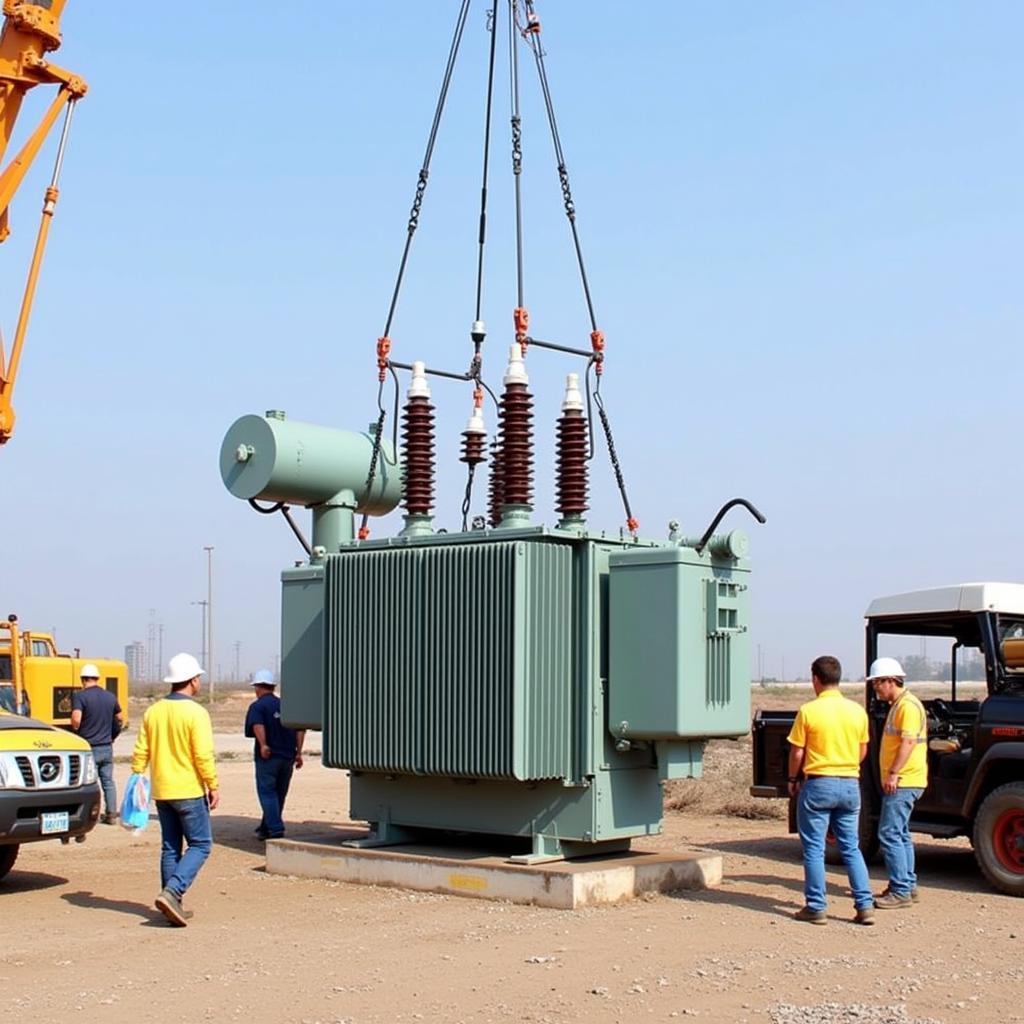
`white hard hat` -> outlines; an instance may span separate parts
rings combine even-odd
[[[187,682],[198,676],[205,674],[198,661],[193,655],[182,652],[171,657],[168,664],[169,673],[163,680],[165,684],[173,684]]]
[[[276,685],[272,672],[267,669],[259,669],[254,675],[251,682],[252,686],[261,685],[273,687]]]
[[[891,657],[881,657],[874,660],[871,665],[866,679],[869,681],[882,678],[895,678],[904,679],[906,674],[898,660]]]
[[[80,678],[100,679],[101,675],[96,665],[87,662],[79,672]]]

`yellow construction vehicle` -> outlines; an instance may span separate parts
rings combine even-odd
[[[48,724],[69,727],[74,692],[81,688],[80,673],[82,666],[90,662],[98,668],[103,685],[116,696],[127,719],[128,709],[128,668],[124,662],[111,659],[85,658],[59,653],[51,634],[20,630],[16,615],[9,615],[7,621],[0,622],[0,709],[16,714],[30,715]]]
[[[64,113],[63,127],[50,183],[45,191],[41,218],[14,335],[8,353],[0,336],[0,444],[7,442],[12,435],[15,419],[12,398],[50,226],[59,195],[58,184],[74,106],[87,90],[85,82],[78,76],[48,61],[45,55],[61,46],[60,19],[67,0],[3,0],[4,25],[0,37],[0,164],[4,158],[24,99],[29,90],[39,85],[57,86],[57,95],[18,153],[0,173],[0,244],[9,236],[9,206],[57,119]]]

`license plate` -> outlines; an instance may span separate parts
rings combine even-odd
[[[63,833],[69,831],[69,812],[47,812],[41,814],[41,834],[46,835]]]

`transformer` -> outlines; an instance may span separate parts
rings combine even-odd
[[[240,418],[228,431],[220,451],[225,486],[239,498],[307,505],[314,513],[309,559],[282,572],[281,684],[284,719],[293,727],[321,730],[323,764],[350,772],[350,816],[371,826],[362,847],[422,840],[425,832],[468,832],[516,838],[515,861],[532,862],[627,850],[632,839],[661,832],[663,781],[700,775],[707,740],[746,735],[749,724],[749,565],[743,532],[655,541],[590,531],[579,515],[585,490],[578,480],[565,491],[574,501],[556,528],[529,524],[521,498],[497,526],[435,534],[421,505],[408,506],[407,527],[396,537],[357,540],[355,513],[385,514],[401,496],[401,459],[386,443],[375,461],[371,433],[353,434],[297,423],[276,412]],[[580,460],[565,460],[578,477]]]

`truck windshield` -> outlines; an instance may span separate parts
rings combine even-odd
[[[0,653],[0,682],[12,680],[12,668],[11,657],[9,653]]]
[[[986,681],[984,654],[980,646],[956,646],[956,637],[930,635],[926,636],[894,635],[879,634],[876,655],[895,657],[904,668],[908,683],[930,683],[938,687],[951,685],[955,660],[955,675],[958,689],[984,688]]]
[[[8,711],[13,714],[17,712],[13,686],[0,684],[0,710]]]

